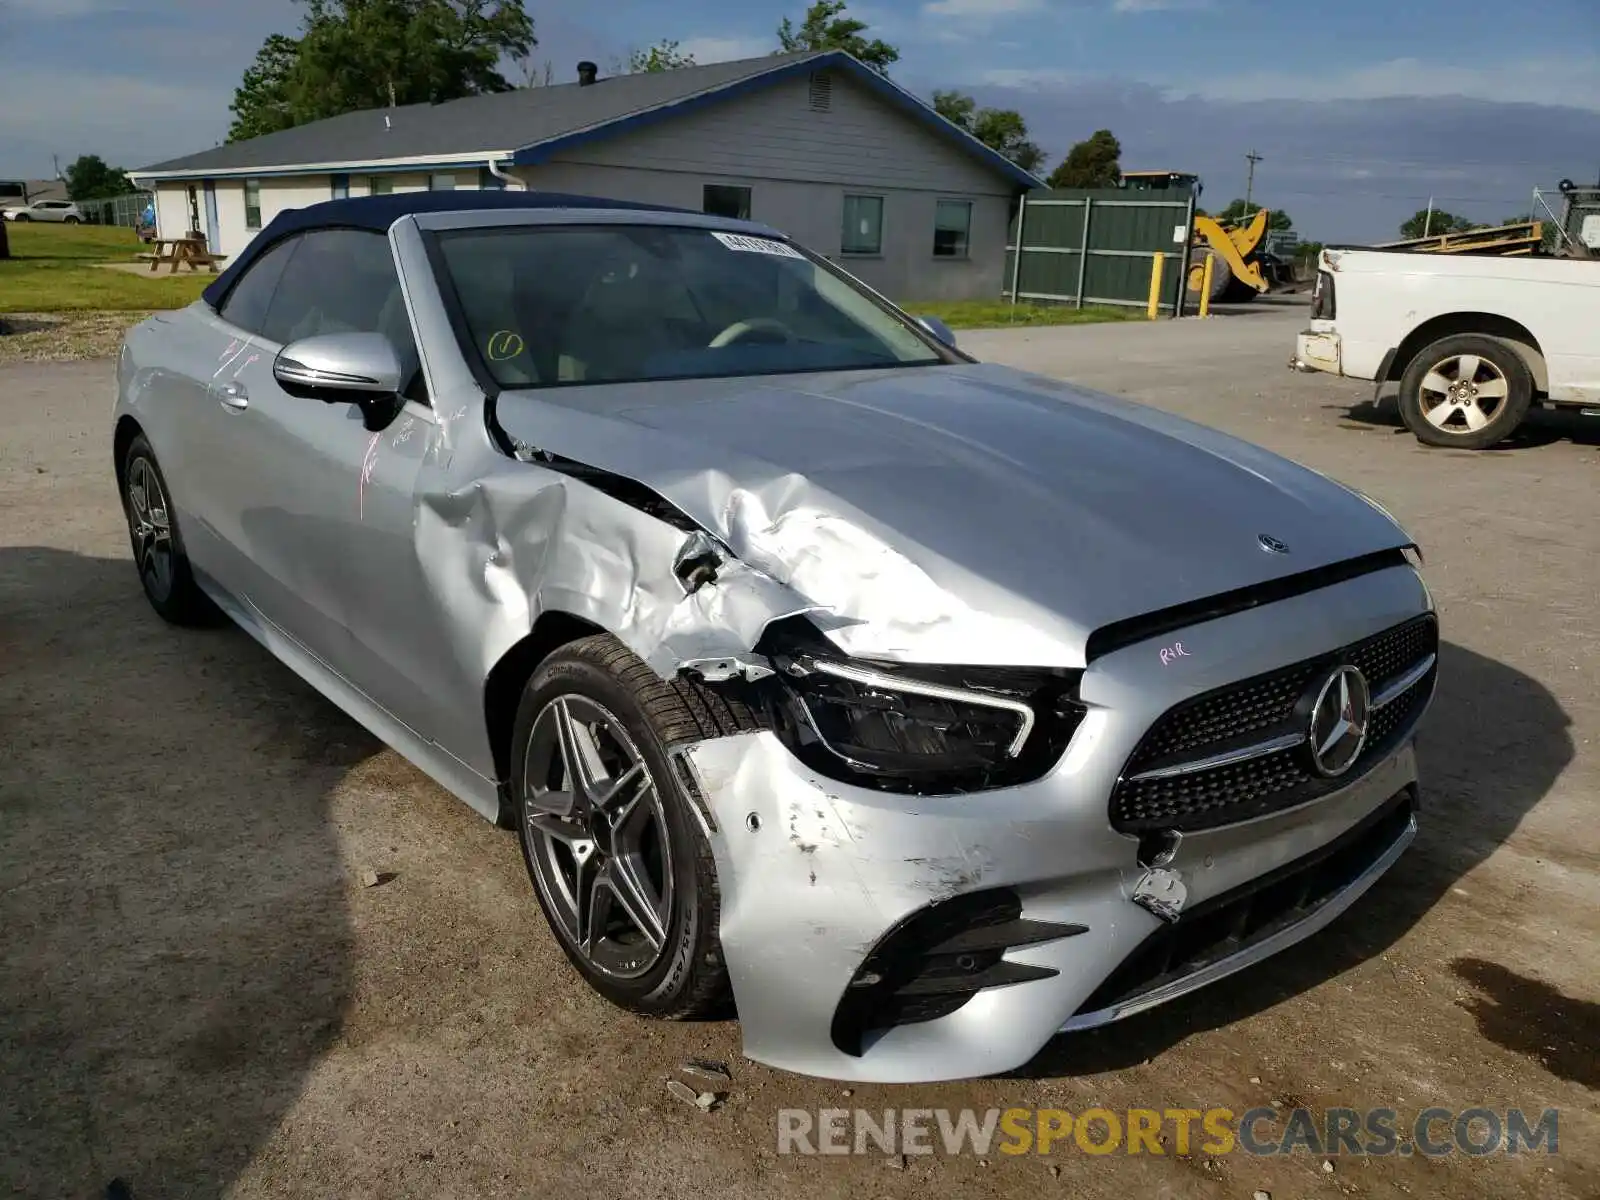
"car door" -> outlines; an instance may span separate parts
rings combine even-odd
[[[391,714],[422,733],[421,698],[404,668],[406,644],[427,633],[430,623],[413,541],[416,477],[438,428],[422,385],[415,345],[389,241],[380,233],[362,230],[319,230],[303,235],[275,290],[263,328],[262,355],[241,370],[239,445],[229,453],[232,533],[250,566],[249,604]],[[278,353],[299,339],[347,332],[381,332],[393,343],[409,380],[394,419],[374,429],[357,404],[290,394],[276,382],[271,366]]]
[[[250,563],[241,552],[234,482],[239,468],[237,457],[251,452],[240,425],[246,410],[236,402],[244,370],[272,357],[263,340],[266,314],[281,275],[300,239],[291,238],[266,249],[231,287],[216,313],[197,305],[166,318],[164,364],[158,385],[159,411],[150,414],[152,440],[165,468],[182,521],[188,556],[200,572],[236,598],[250,585]]]

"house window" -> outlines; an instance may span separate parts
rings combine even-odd
[[[752,188],[743,186],[719,185],[706,184],[703,189],[703,213],[735,219],[750,220],[752,211]]]
[[[383,195],[393,193],[393,178],[389,176],[370,176],[369,181],[369,195]]]
[[[456,180],[454,174],[434,174],[429,176],[428,191],[452,190],[456,189]]]
[[[972,207],[971,201],[939,200],[936,206],[933,252],[934,257],[957,258],[968,258],[969,248]]]
[[[330,177],[330,191],[333,199],[344,199],[349,197],[349,176],[344,174],[335,174]]]
[[[245,222],[247,230],[258,230],[262,228],[262,221],[260,184],[259,180],[245,180],[244,187]]]
[[[879,196],[845,195],[844,200],[841,239],[841,252],[845,254],[876,255],[882,254],[883,198]]]

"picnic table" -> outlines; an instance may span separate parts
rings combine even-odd
[[[136,256],[142,261],[149,261],[151,273],[156,272],[162,263],[171,263],[171,273],[176,273],[181,265],[186,265],[192,270],[198,271],[203,265],[212,273],[217,273],[219,264],[226,256],[211,253],[203,236],[186,235],[174,238],[153,238],[150,243],[154,249]]]

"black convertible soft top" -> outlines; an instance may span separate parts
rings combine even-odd
[[[679,212],[688,210],[596,197],[542,192],[499,190],[455,190],[410,192],[330,200],[278,213],[202,294],[207,303],[217,309],[236,279],[263,253],[284,236],[307,229],[334,228],[357,228],[385,231],[400,217],[421,213],[515,209],[571,208]]]

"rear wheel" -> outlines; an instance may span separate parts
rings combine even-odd
[[[64,218],[64,224],[75,225],[80,223],[80,218],[73,216],[68,216]]]
[[[1520,355],[1503,341],[1478,335],[1457,335],[1433,343],[1414,356],[1401,381],[1398,400],[1400,413],[1406,425],[1423,444],[1478,450],[1492,447],[1508,437],[1522,422],[1530,406],[1533,389],[1532,376]]]
[[[655,1017],[684,1018],[705,1015],[725,1004],[729,989],[719,941],[720,896],[712,854],[696,812],[667,756],[670,745],[755,728],[751,713],[686,680],[664,681],[615,639],[604,634],[573,642],[545,660],[528,683],[519,707],[512,745],[513,784],[519,834],[527,867],[542,909],[563,951],[594,989],[619,1006]]]
[[[122,496],[134,559],[148,601],[162,618],[177,625],[203,625],[215,622],[217,611],[195,582],[184,550],[168,487],[146,438],[141,434],[132,439],[123,461]]]

